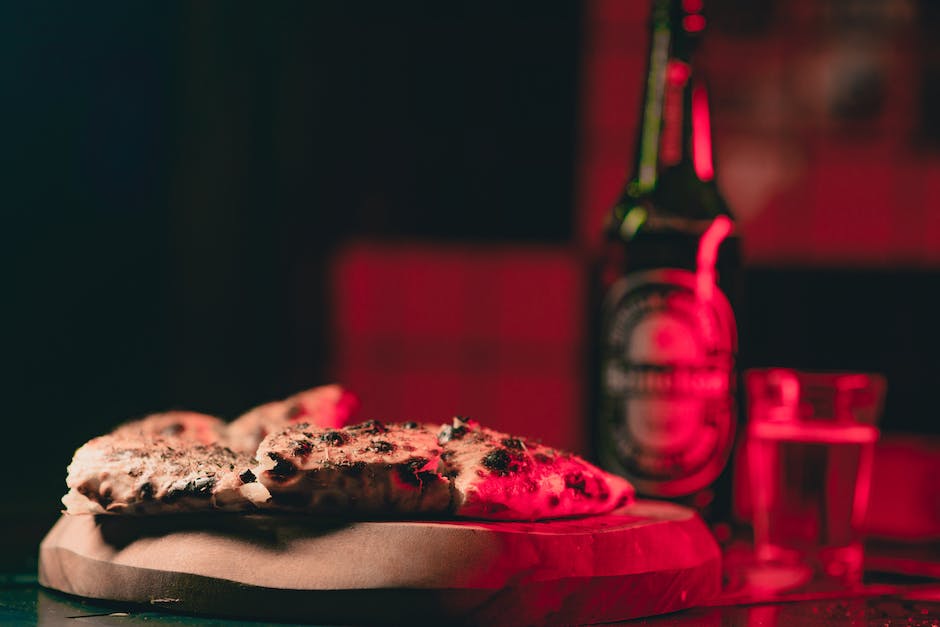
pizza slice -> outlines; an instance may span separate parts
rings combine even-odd
[[[308,423],[318,428],[337,428],[348,424],[352,415],[358,410],[360,404],[356,396],[339,385],[333,384],[313,388],[294,395],[284,400],[270,402],[252,409],[230,423],[225,432],[225,442],[232,449],[239,452],[254,454],[262,441],[268,434],[280,431],[291,424]]]
[[[204,444],[188,437],[156,435],[138,432],[136,427],[132,430],[120,428],[111,434],[93,439],[77,450],[68,468],[67,483],[69,491],[62,500],[68,513],[159,514],[185,511],[254,509],[254,503],[267,501],[268,495],[249,469],[253,462],[252,457],[213,443]]]
[[[171,411],[160,413],[152,414],[140,419],[131,421],[118,426],[111,434],[118,436],[135,437],[169,437],[204,444],[211,444],[220,441],[224,436],[226,429],[226,423],[219,418],[209,415],[187,411]]]
[[[271,500],[265,505],[269,508],[327,514],[382,516],[411,515],[443,515],[448,512],[451,501],[449,481],[438,473],[441,449],[438,443],[436,427],[417,423],[389,424],[371,420],[366,422],[337,429],[318,428],[308,423],[292,425],[266,438],[257,451],[258,466],[253,470],[262,485],[270,492]]]
[[[628,503],[634,496],[633,487],[624,479],[607,473],[575,455],[547,447],[537,442],[482,427],[474,421],[458,417],[440,429],[438,441],[443,450],[441,471],[453,484],[454,500],[451,510],[460,517],[500,520],[533,520],[607,513]]]

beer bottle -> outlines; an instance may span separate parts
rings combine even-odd
[[[632,481],[641,495],[678,501],[696,507],[708,521],[725,520],[730,516],[731,485],[728,464],[736,430],[736,376],[737,328],[729,298],[739,263],[739,245],[732,216],[717,187],[712,151],[707,91],[694,57],[705,25],[701,0],[653,0],[650,51],[633,172],[609,218],[599,282],[602,299],[599,315],[600,336],[594,369],[598,384],[594,410],[596,456],[603,467]]]

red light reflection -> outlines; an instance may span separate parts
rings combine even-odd
[[[726,216],[718,216],[700,238],[697,255],[696,290],[698,297],[704,300],[709,300],[713,296],[715,284],[715,265],[720,244],[730,233],[732,229],[731,220]]]
[[[707,94],[702,85],[698,85],[693,89],[692,98],[693,155],[693,161],[696,173],[701,181],[711,181],[714,176],[714,168],[712,158],[711,134],[709,116],[709,108]]]

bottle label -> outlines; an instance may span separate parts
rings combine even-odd
[[[607,467],[628,477],[642,493],[664,497],[681,496],[701,489],[717,478],[730,453],[734,427],[734,365],[737,340],[733,313],[725,295],[715,288],[706,297],[696,292],[696,275],[676,268],[631,273],[613,285],[605,302],[602,344],[601,457]]]

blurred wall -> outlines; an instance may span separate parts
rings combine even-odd
[[[826,266],[840,268],[940,268],[940,135],[937,130],[937,29],[940,24],[936,2],[907,0],[710,0],[704,3],[709,20],[702,57],[709,81],[719,181],[742,230],[748,262],[753,266]],[[616,199],[632,155],[646,63],[648,3],[593,0],[587,5],[584,59],[579,212],[581,239],[595,241],[607,210]]]

